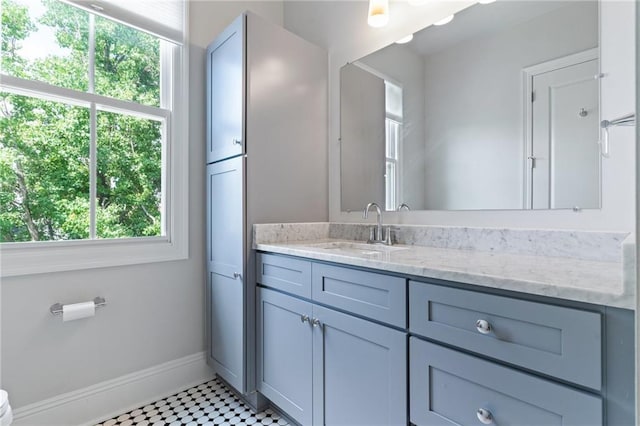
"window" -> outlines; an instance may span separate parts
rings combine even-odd
[[[8,275],[185,258],[187,237],[186,214],[187,193],[186,106],[186,56],[183,47],[184,2],[158,0],[161,20],[142,16],[137,6],[117,0],[91,2],[47,0],[1,0],[2,4],[2,70],[0,86],[0,241],[2,245],[2,275]],[[179,17],[179,31],[163,26],[167,14]]]
[[[401,87],[389,81],[385,80],[385,136],[385,210],[392,211],[398,208],[400,196],[400,153],[402,137],[403,102],[402,89]]]

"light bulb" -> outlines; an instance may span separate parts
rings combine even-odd
[[[413,34],[410,34],[400,39],[395,42],[397,44],[405,44],[409,42],[414,38]]]
[[[450,15],[444,18],[439,21],[435,22],[434,25],[439,26],[441,26],[451,22],[454,18],[454,15]]]
[[[389,0],[369,0],[368,21],[368,25],[376,28],[386,26],[389,20]]]

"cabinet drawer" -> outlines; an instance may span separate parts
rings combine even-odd
[[[406,328],[406,279],[374,273],[327,265],[314,263],[312,267],[312,299],[319,302],[362,316],[403,328]]]
[[[473,425],[492,424],[500,425],[563,426],[571,425],[582,426],[603,424],[602,400],[598,397],[503,366],[411,337],[410,342],[410,421],[417,425]]]
[[[497,296],[493,295],[412,281],[410,285],[410,331],[414,333],[559,378],[595,389],[601,389],[602,353],[602,336],[601,315],[597,313]],[[477,321],[482,321],[479,327]]]
[[[311,298],[311,262],[292,258],[262,253],[257,253],[256,264],[257,269],[256,274],[257,282],[263,285],[306,298]]]

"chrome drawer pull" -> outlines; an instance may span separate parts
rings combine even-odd
[[[480,333],[484,334],[488,334],[491,332],[492,328],[489,322],[485,320],[477,320],[476,323],[476,328]]]
[[[488,410],[483,408],[479,408],[477,411],[477,416],[478,420],[484,424],[492,424],[493,422],[493,418],[492,413]]]
[[[307,322],[309,322],[309,316],[307,315],[301,315],[301,321],[302,323]]]
[[[234,272],[233,275],[234,279],[242,279],[242,277],[240,273],[236,272]]]
[[[238,139],[233,138],[235,139],[233,139],[233,144],[236,145],[242,145],[242,141]]]
[[[311,325],[312,323],[313,327],[317,327],[321,325],[321,323],[319,319],[315,318],[313,318],[311,322]]]

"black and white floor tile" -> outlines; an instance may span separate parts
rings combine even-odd
[[[95,426],[204,426],[225,426],[236,425],[240,426],[251,425],[288,425],[287,421],[270,409],[254,415],[247,406],[239,399],[221,382],[216,379],[172,396],[121,415],[101,423]]]

